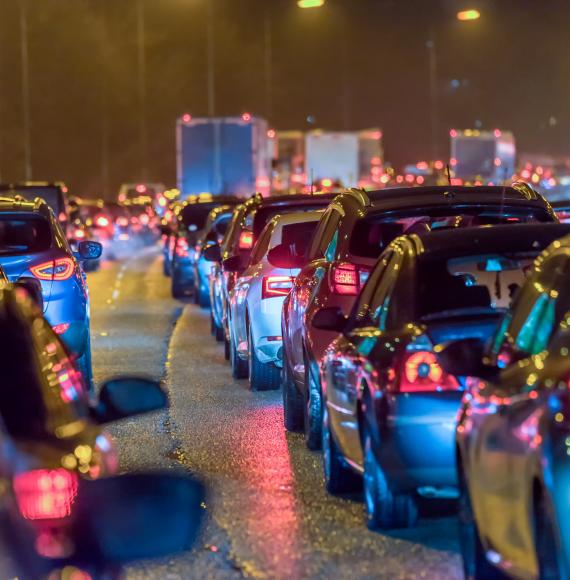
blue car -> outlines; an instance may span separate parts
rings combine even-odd
[[[398,237],[382,254],[347,320],[339,308],[325,308],[316,313],[312,321],[313,326],[343,333],[328,348],[321,366],[324,399],[322,435],[324,469],[327,489],[331,492],[347,491],[358,482],[356,475],[363,476],[367,521],[371,529],[413,526],[417,519],[417,497],[449,499],[458,495],[455,446],[455,422],[461,403],[465,381],[462,376],[445,371],[436,360],[436,345],[458,339],[472,339],[482,344],[491,338],[537,254],[553,240],[569,231],[567,225],[545,224],[452,229]]]
[[[38,286],[38,299],[42,304],[45,317],[67,347],[77,358],[77,363],[88,385],[92,385],[91,351],[89,325],[89,296],[85,275],[79,261],[99,259],[102,251],[101,245],[97,242],[85,241],[79,243],[77,254],[72,252],[60,225],[46,202],[39,198],[32,202],[16,199],[0,198],[0,265],[11,283],[27,283],[28,287]]]
[[[465,392],[458,417],[456,436],[456,447],[460,496],[460,537],[466,577],[480,579],[493,578],[500,574],[521,578],[564,579],[570,576],[570,235],[554,242],[534,262],[512,308],[507,314],[487,348],[475,341],[455,341],[440,349],[439,360],[446,371],[470,376],[469,387]]]

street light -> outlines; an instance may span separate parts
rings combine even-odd
[[[481,16],[480,12],[478,10],[474,9],[471,9],[467,10],[461,11],[457,13],[457,19],[461,21],[469,21],[478,20]]]
[[[297,0],[297,3],[300,8],[308,9],[311,8],[318,8],[324,6],[325,2],[325,0]]]

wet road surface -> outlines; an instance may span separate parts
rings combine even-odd
[[[124,262],[103,264],[102,270],[88,275],[92,301],[93,356],[96,380],[122,373],[142,373],[165,379],[171,397],[170,410],[125,421],[112,428],[124,470],[156,468],[185,469],[199,476],[208,485],[207,522],[201,538],[192,552],[157,563],[139,565],[129,570],[128,578],[306,578],[310,577],[351,578],[461,578],[455,519],[450,511],[432,505],[417,529],[392,532],[388,535],[369,532],[365,526],[362,502],[357,498],[335,498],[325,494],[320,455],[307,450],[300,435],[284,433],[280,392],[249,393],[246,381],[234,381],[223,357],[223,348],[210,337],[208,312],[170,297],[170,280],[163,277],[159,252],[151,248]]]

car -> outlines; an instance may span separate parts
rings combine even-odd
[[[272,218],[264,228],[253,248],[247,268],[242,272],[229,294],[228,322],[230,329],[230,339],[238,357],[247,363],[250,389],[254,391],[278,389],[280,386],[282,358],[281,312],[284,299],[290,290],[300,265],[287,263],[279,264],[279,253],[281,246],[287,249],[291,245],[296,245],[298,252],[302,254],[306,248],[322,212],[322,210],[278,215]]]
[[[39,198],[32,202],[9,198],[0,198],[0,265],[10,281],[14,283],[24,279],[33,279],[41,285],[44,313],[48,321],[72,353],[79,358],[77,363],[88,385],[92,385],[91,347],[89,324],[89,295],[85,275],[80,263],[86,260],[96,260],[101,256],[102,248],[99,243],[85,240],[79,242],[76,254],[71,249],[60,225],[45,201]]]
[[[222,333],[224,337],[225,356],[232,364],[232,372],[235,378],[246,378],[248,370],[247,362],[237,357],[237,350],[231,348],[230,331],[228,323],[228,306],[229,294],[240,274],[246,267],[254,244],[270,219],[276,215],[286,213],[321,209],[327,206],[334,196],[330,194],[315,193],[311,195],[283,195],[265,198],[258,193],[236,208],[232,216],[232,220],[221,244],[212,246],[204,253],[205,258],[215,263],[210,280],[212,308],[222,312]]]
[[[570,220],[570,201],[559,201],[551,203],[554,210],[559,220],[563,223],[568,223]]]
[[[332,493],[346,492],[356,488],[363,477],[367,522],[370,529],[409,527],[417,522],[417,497],[444,499],[456,498],[458,487],[456,474],[455,423],[461,402],[465,380],[463,376],[444,372],[437,361],[438,345],[458,338],[485,343],[492,337],[525,279],[526,273],[539,253],[557,238],[570,233],[570,226],[561,224],[525,224],[445,230],[399,237],[384,251],[347,318],[339,307],[329,307],[316,312],[312,324],[327,330],[342,331],[325,352],[321,366],[323,397],[322,447],[326,487]]]
[[[69,556],[75,538],[72,532],[78,490],[84,480],[97,480],[119,473],[117,453],[112,439],[103,426],[115,420],[166,407],[167,395],[157,383],[148,379],[133,377],[117,378],[102,384],[97,401],[92,400],[73,357],[42,315],[41,310],[23,289],[2,282],[0,286],[0,367],[2,371],[2,387],[0,391],[0,474],[4,490],[0,504],[0,528],[15,552],[20,553],[25,547],[41,560],[56,563]],[[27,546],[16,546],[23,539],[27,540]]]
[[[209,282],[212,266],[211,262],[207,261],[203,254],[204,249],[213,244],[220,244],[226,232],[230,222],[234,206],[230,205],[221,205],[211,210],[208,216],[202,233],[195,246],[194,283],[194,288],[193,292],[194,302],[203,308],[210,308],[210,284]],[[214,324],[212,321],[212,332],[214,333]]]
[[[339,333],[313,327],[310,322],[315,312],[324,307],[340,307],[345,315],[349,313],[363,284],[381,252],[397,235],[430,231],[436,229],[507,223],[550,222],[557,221],[552,209],[542,196],[525,184],[516,184],[512,187],[430,187],[390,188],[369,192],[354,189],[337,196],[321,218],[308,252],[308,262],[302,269],[284,303],[282,320],[284,421],[286,429],[292,431],[304,430],[307,447],[319,450],[321,443],[322,409],[319,365],[326,349]]]
[[[512,308],[505,316],[490,344],[486,345],[474,340],[460,340],[441,345],[438,356],[439,364],[448,371],[469,377],[458,416],[455,438],[460,492],[459,513],[461,549],[466,576],[473,578],[497,577],[498,573],[521,578],[568,578],[570,573],[570,540],[568,483],[569,479],[570,413],[569,381],[570,373],[570,292],[570,235],[553,242],[535,261],[523,287],[519,290]]]
[[[68,187],[62,182],[25,181],[25,182],[4,183],[0,184],[0,197],[13,197],[18,196],[24,200],[31,201],[38,197],[42,198],[48,205],[52,209],[64,232],[67,233],[67,229],[70,220],[68,204]]]
[[[221,196],[214,197],[207,195],[189,199],[181,206],[176,214],[172,229],[171,243],[172,249],[170,254],[171,288],[173,298],[181,298],[194,292],[195,286],[194,276],[195,272],[195,246],[200,237],[205,226],[207,218],[211,210],[220,205],[238,205],[237,197]]]

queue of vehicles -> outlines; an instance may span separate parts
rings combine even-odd
[[[570,532],[567,525],[568,392],[570,307],[566,306],[570,231],[542,196],[524,182],[508,186],[438,186],[266,197],[255,195],[236,206],[226,203],[212,209],[197,237],[195,292],[204,292],[205,261],[211,263],[209,302],[213,334],[224,346],[234,377],[248,379],[251,390],[282,389],[286,430],[303,432],[309,449],[321,450],[326,489],[332,494],[363,492],[367,523],[372,530],[416,526],[419,501],[457,499],[464,570],[469,579],[499,576],[561,578],[570,570]],[[185,214],[201,210],[196,199],[184,202]]]

